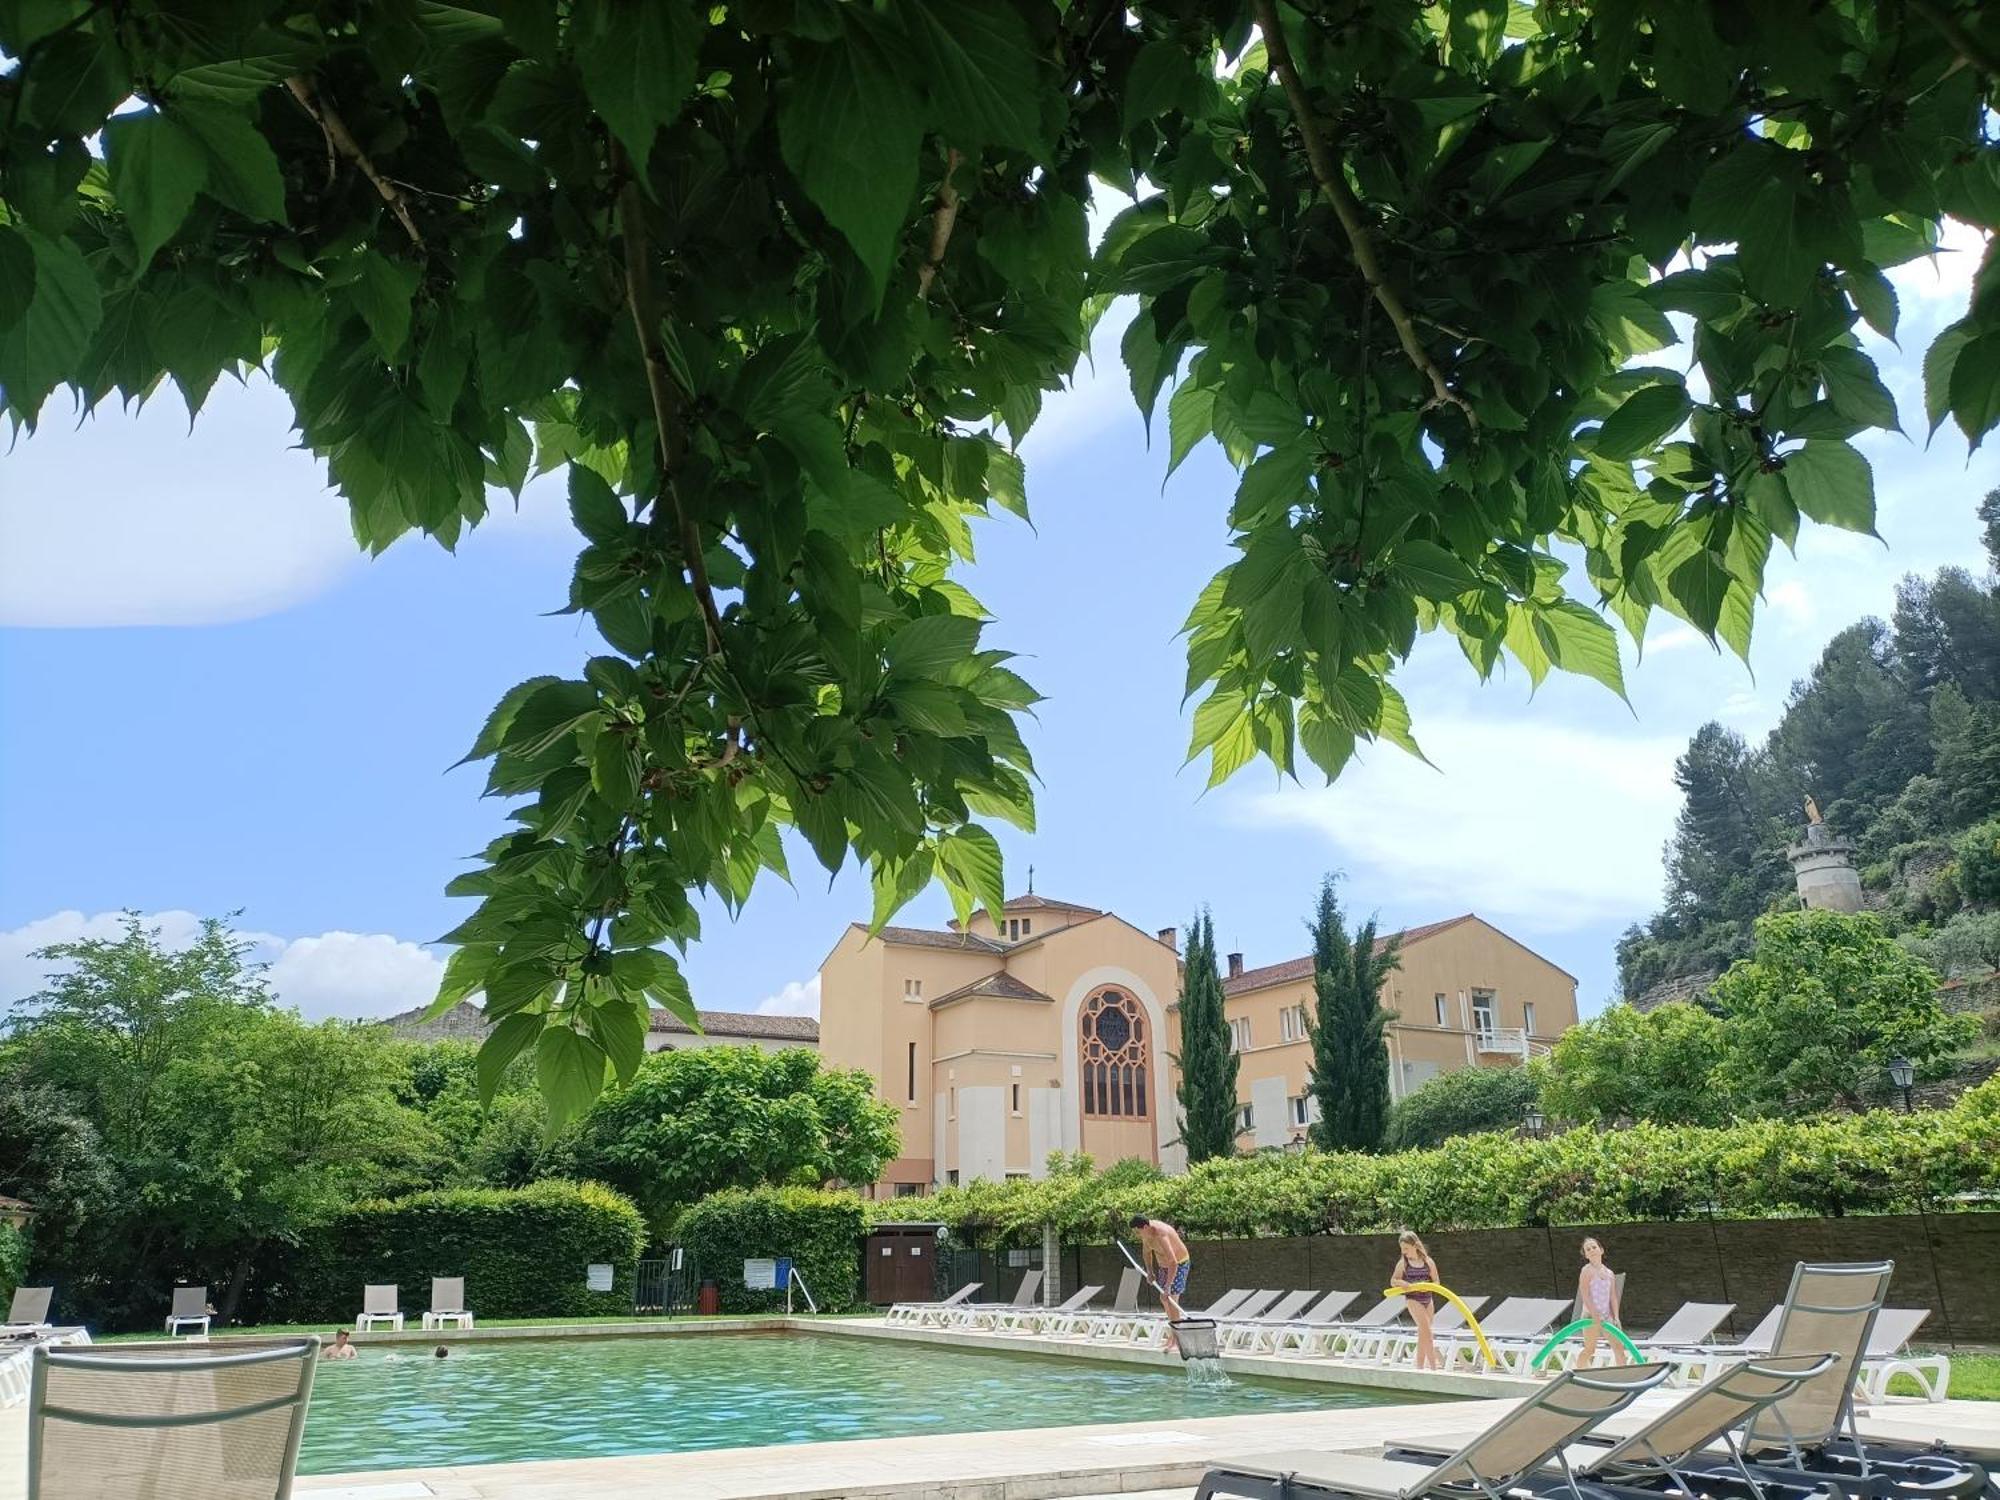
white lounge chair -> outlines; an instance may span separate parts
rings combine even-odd
[[[1091,1284],[1080,1288],[1061,1304],[1051,1309],[1032,1306],[1006,1309],[997,1315],[990,1331],[997,1334],[1010,1335],[1038,1335],[1054,1321],[1066,1318],[1080,1311],[1102,1291],[1102,1285]]]
[[[945,1298],[928,1302],[907,1302],[892,1304],[885,1321],[894,1324],[909,1323],[921,1326],[943,1311],[961,1306],[984,1284],[970,1281]]]
[[[1415,1361],[1416,1331],[1413,1324],[1397,1322],[1355,1339],[1347,1357],[1358,1362],[1393,1364]],[[1447,1337],[1467,1328],[1467,1309],[1475,1316],[1491,1299],[1482,1294],[1460,1296],[1460,1305],[1447,1302],[1434,1307],[1431,1331],[1441,1353],[1449,1362],[1450,1356],[1446,1344]]]
[[[1541,1349],[1556,1319],[1571,1308],[1571,1299],[1512,1297],[1504,1299],[1487,1317],[1480,1319],[1480,1327],[1500,1371],[1526,1375],[1534,1355]],[[1469,1330],[1439,1338],[1439,1349],[1448,1371],[1463,1360],[1471,1370],[1484,1368],[1484,1359],[1478,1341]]]
[[[1218,1343],[1224,1349],[1236,1349],[1252,1329],[1269,1320],[1288,1322],[1298,1316],[1315,1297],[1316,1293],[1308,1289],[1288,1292],[1263,1312],[1250,1317],[1232,1317],[1218,1321],[1217,1331]]]
[[[1080,1338],[1091,1340],[1130,1339],[1134,1337],[1142,1320],[1138,1300],[1146,1279],[1139,1270],[1128,1268],[1122,1272],[1112,1305],[1104,1309],[1084,1309],[1063,1319],[1054,1327],[1045,1330],[1050,1336]]]
[[[1657,1338],[1647,1343],[1647,1356],[1667,1362],[1674,1369],[1670,1384],[1691,1385],[1706,1380],[1719,1370],[1756,1354],[1771,1352],[1782,1310],[1781,1305],[1774,1305],[1742,1339],[1734,1343],[1698,1343],[1686,1348],[1673,1349]]]
[[[181,1286],[173,1289],[170,1313],[165,1320],[165,1330],[170,1337],[179,1336],[185,1327],[194,1326],[197,1337],[206,1338],[209,1334],[212,1315],[208,1302],[208,1295],[206,1286]]]
[[[49,1312],[52,1300],[53,1288],[49,1286],[34,1287],[20,1286],[13,1293],[6,1322],[0,1325],[0,1336],[16,1336],[46,1330],[49,1326]]]
[[[1260,1316],[1246,1318],[1229,1318],[1218,1322],[1219,1339],[1224,1347],[1243,1352],[1273,1353],[1275,1341],[1282,1331],[1298,1326],[1317,1326],[1332,1322],[1356,1294],[1349,1292],[1308,1292],[1294,1294],[1295,1301],[1287,1299]]]
[[[1132,1317],[1132,1339],[1142,1347],[1164,1348],[1170,1337],[1169,1321],[1163,1308],[1141,1308]],[[1183,1308],[1188,1319],[1205,1319],[1219,1322],[1223,1317],[1232,1315],[1258,1294],[1250,1289],[1232,1289],[1203,1309]]]
[[[1906,1375],[1917,1384],[1923,1399],[1935,1403],[1947,1400],[1951,1366],[1949,1358],[1942,1354],[1919,1355],[1908,1352],[1905,1347],[1931,1313],[1928,1309],[1894,1309],[1885,1307],[1878,1313],[1861,1367],[1858,1386],[1864,1400],[1873,1405],[1888,1400],[1888,1382],[1897,1375]]]
[[[113,1496],[204,1497],[208,1500],[288,1500],[321,1341],[307,1336],[231,1353],[214,1353],[199,1345],[140,1344],[90,1348],[39,1347],[34,1351],[27,1438],[27,1500],[93,1500]]]
[[[1405,1299],[1398,1295],[1383,1298],[1373,1307],[1356,1319],[1335,1322],[1309,1330],[1301,1337],[1291,1342],[1288,1353],[1310,1358],[1337,1358],[1345,1356],[1350,1347],[1373,1339],[1379,1332],[1403,1317],[1406,1311]]]
[[[355,1327],[357,1332],[368,1332],[379,1323],[386,1324],[392,1331],[401,1331],[404,1326],[404,1317],[398,1305],[399,1287],[395,1284],[369,1284],[364,1287],[364,1302],[362,1311],[356,1316]]]
[[[1455,1453],[1434,1463],[1307,1450],[1273,1453],[1245,1461],[1229,1460],[1207,1471],[1196,1492],[1196,1500],[1218,1495],[1244,1496],[1254,1500],[1315,1500],[1319,1497],[1350,1496],[1360,1500],[1423,1500],[1432,1496],[1501,1496],[1538,1470],[1605,1417],[1620,1411],[1669,1373],[1661,1364],[1563,1373]],[[1570,1494],[1581,1500],[1572,1480]]]
[[[449,1326],[471,1330],[474,1326],[474,1314],[465,1307],[464,1277],[433,1277],[432,1283],[431,1306],[422,1316],[422,1329],[427,1330],[442,1329]]]
[[[1249,1342],[1251,1351],[1277,1355],[1302,1348],[1305,1340],[1317,1330],[1336,1325],[1345,1311],[1358,1297],[1360,1293],[1336,1290],[1328,1293],[1299,1317],[1281,1325],[1250,1325],[1256,1329]]]
[[[1036,1306],[1045,1273],[1039,1269],[1031,1269],[1024,1273],[1011,1300],[993,1303],[963,1302],[936,1320],[936,1326],[974,1330],[989,1329],[999,1313],[1013,1309]]]

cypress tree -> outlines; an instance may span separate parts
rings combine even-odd
[[[1238,1057],[1231,1048],[1221,975],[1217,964],[1211,916],[1205,909],[1187,929],[1180,1002],[1181,1052],[1173,1058],[1180,1075],[1177,1097],[1182,1117],[1181,1138],[1189,1164],[1235,1154]]]
[[[1372,917],[1349,940],[1333,877],[1329,875],[1322,883],[1313,919],[1314,999],[1311,1032],[1313,1058],[1308,1086],[1319,1112],[1309,1131],[1314,1144],[1325,1150],[1377,1150],[1384,1139],[1390,1103],[1388,1055],[1383,1033],[1389,1016],[1380,1003],[1380,988],[1386,975],[1401,964],[1395,937],[1376,950],[1376,919]]]

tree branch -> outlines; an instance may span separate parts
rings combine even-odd
[[[932,283],[941,267],[955,223],[960,203],[960,197],[950,178],[962,161],[961,153],[953,148],[948,152],[946,172],[939,189],[927,258],[918,273],[918,296],[920,301],[927,301]]]
[[[1936,0],[1910,0],[1910,8],[1926,19],[1946,40],[1965,63],[1979,69],[1990,78],[2000,79],[2000,55],[1966,30],[1956,15]]]
[[[1385,277],[1362,207],[1348,186],[1343,171],[1311,113],[1310,102],[1284,36],[1274,0],[1253,0],[1253,12],[1265,42],[1272,73],[1278,78],[1299,127],[1314,178],[1326,196],[1350,244],[1355,262],[1375,299],[1392,322],[1405,355],[1430,384],[1434,395],[1428,404],[1458,407],[1476,433],[1479,420],[1468,402],[1452,388],[1419,339],[1411,315]]]
[[[352,161],[370,182],[418,249],[423,251],[426,245],[402,192],[395,184],[381,174],[349,130],[336,108],[319,94],[308,76],[301,74],[287,79],[288,89],[319,125],[330,148]]]
[[[676,395],[671,372],[659,342],[660,311],[652,287],[640,189],[620,151],[618,160],[626,178],[619,192],[618,219],[623,248],[625,292],[643,362],[658,435],[659,491],[654,500],[656,519],[670,509],[703,622],[709,656],[722,654],[721,618],[707,573],[698,530],[682,506],[675,480],[681,459]]]

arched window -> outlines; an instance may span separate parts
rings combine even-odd
[[[1148,1080],[1150,1061],[1145,1013],[1134,997],[1116,989],[1106,989],[1088,997],[1081,1010],[1080,1061],[1084,1116],[1095,1118],[1142,1119],[1149,1117]]]

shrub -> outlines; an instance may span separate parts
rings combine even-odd
[[[28,1250],[26,1236],[11,1224],[0,1223],[0,1305],[9,1300],[24,1278],[28,1261]]]
[[[455,1189],[354,1204],[311,1232],[269,1279],[261,1317],[286,1321],[338,1321],[353,1317],[366,1283],[396,1283],[406,1312],[426,1307],[432,1276],[463,1276],[471,1309],[486,1317],[578,1317],[631,1311],[633,1268],[645,1239],[642,1217],[629,1199],[599,1184],[549,1180],[518,1189]],[[607,1263],[614,1269],[611,1290],[594,1292],[586,1286],[586,1266]]]
[[[2000,1188],[2000,1077],[1969,1091],[1949,1110],[1752,1121],[1723,1127],[1641,1125],[1606,1132],[1581,1129],[1538,1140],[1497,1133],[1452,1137],[1433,1149],[1378,1155],[1306,1152],[1206,1162],[1179,1177],[1119,1187],[1098,1174],[970,1184],[925,1198],[923,1211],[976,1245],[1031,1244],[1049,1222],[1071,1241],[1103,1241],[1135,1211],[1161,1217],[1192,1234],[1211,1237],[1456,1229],[1696,1218],[1708,1211],[1741,1218],[1904,1212],[1969,1194],[1989,1198]],[[879,1217],[907,1216],[908,1204],[870,1205]]]
[[[1954,841],[1959,891],[1966,900],[1984,905],[2000,904],[2000,818],[1978,824],[1967,830]]]
[[[703,1278],[717,1281],[724,1312],[757,1312],[783,1309],[784,1292],[749,1291],[742,1283],[742,1261],[789,1256],[822,1311],[845,1311],[860,1305],[860,1256],[867,1218],[862,1201],[853,1193],[800,1188],[727,1189],[710,1195],[682,1212],[676,1224],[680,1245],[695,1261]]]
[[[1537,1096],[1537,1081],[1526,1068],[1465,1068],[1436,1077],[1392,1106],[1386,1142],[1390,1151],[1434,1146],[1453,1136],[1514,1128],[1520,1124],[1528,1106]]]

